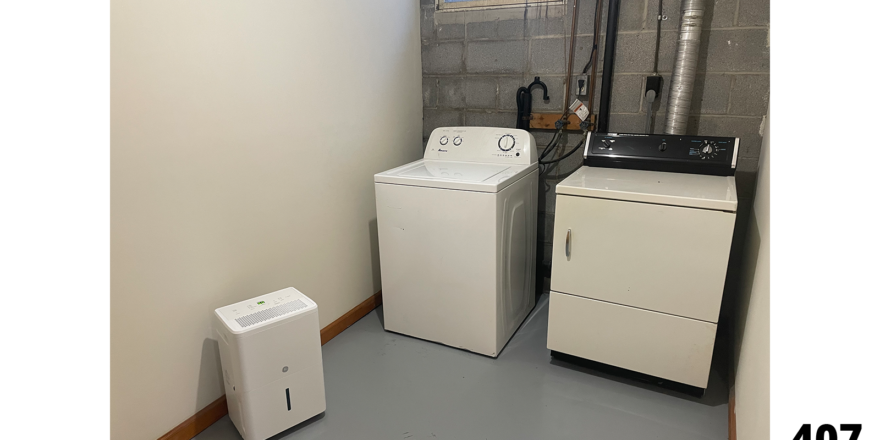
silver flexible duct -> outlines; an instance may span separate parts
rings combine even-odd
[[[670,89],[667,109],[666,134],[685,134],[687,127],[699,54],[700,40],[704,10],[704,0],[683,0],[681,8],[681,24]]]

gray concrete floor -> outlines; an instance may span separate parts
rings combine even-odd
[[[275,436],[272,440],[289,439],[538,439],[651,440],[727,439],[727,387],[714,370],[706,395],[699,399],[621,378],[583,369],[551,359],[546,345],[547,323],[547,295],[543,295],[532,313],[496,360],[438,344],[383,331],[381,308],[369,314],[323,347],[327,409],[325,414]],[[228,415],[197,436],[197,440],[241,440]]]

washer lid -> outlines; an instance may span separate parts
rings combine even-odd
[[[737,206],[737,197],[734,176],[717,176],[608,168],[583,166],[556,186],[556,193],[560,194],[649,203],[736,212]]]
[[[424,161],[420,165],[404,170],[397,176],[427,179],[453,180],[467,182],[481,182],[510,168],[509,166],[503,165],[457,162],[435,161]]]
[[[447,189],[452,189],[485,192],[497,192],[514,182],[525,172],[535,169],[538,164],[524,165],[512,165],[449,161],[427,160],[423,159],[373,176],[376,183],[384,183]]]

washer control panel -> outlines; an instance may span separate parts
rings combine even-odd
[[[480,127],[440,127],[433,131],[426,146],[424,158],[427,159],[490,163],[521,164],[530,164],[537,161],[536,149],[534,137],[528,132],[524,130],[508,128]]]
[[[739,146],[739,138],[732,137],[634,134],[620,133],[591,133],[585,152],[584,164],[588,166],[621,168],[717,175],[733,175],[735,171]]]

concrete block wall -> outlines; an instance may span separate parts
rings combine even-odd
[[[525,7],[461,11],[438,11],[433,0],[421,0],[421,29],[423,70],[424,142],[435,127],[453,125],[515,127],[515,91],[539,76],[547,84],[551,100],[545,102],[535,93],[533,100],[533,112],[560,112],[573,96],[563,99],[566,58],[570,39],[572,0],[563,5],[532,5]],[[741,207],[750,207],[762,137],[762,125],[769,99],[769,0],[707,0],[697,77],[688,134],[735,136],[742,138],[737,178]],[[621,6],[609,129],[618,132],[643,132],[647,104],[643,97],[645,77],[653,71],[658,0],[622,0]],[[658,69],[664,80],[662,97],[652,106],[656,116],[652,131],[658,133],[663,131],[680,15],[680,0],[662,1],[667,20],[662,22]],[[539,220],[542,259],[549,261],[555,208],[555,184],[581,165],[579,153],[542,174]],[[580,0],[573,72],[578,73],[588,60],[592,40],[594,0]],[[602,67],[607,4],[604,0],[598,58],[600,75]],[[540,149],[550,140],[553,132],[533,130]],[[578,133],[566,135],[566,145],[571,148],[581,139]],[[596,91],[602,85],[599,76]]]

